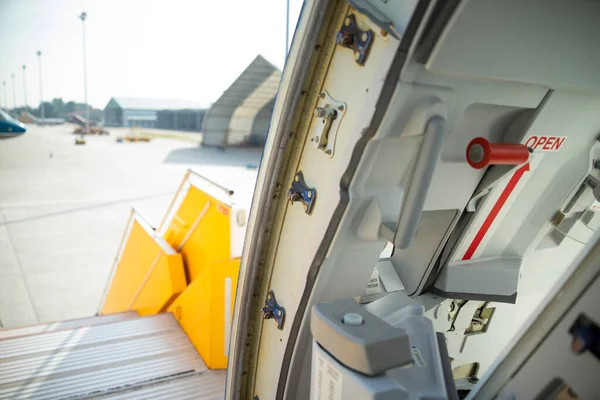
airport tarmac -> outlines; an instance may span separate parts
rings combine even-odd
[[[199,147],[198,141],[158,138],[146,143],[116,143],[115,137],[127,133],[125,129],[111,130],[111,136],[89,136],[86,145],[77,146],[70,124],[52,127],[29,126],[26,135],[0,141],[0,328],[8,328],[89,316],[95,314],[132,207],[136,208],[154,227],[159,224],[187,169],[191,168],[215,182],[240,192],[252,192],[261,154],[259,149],[220,150]]]

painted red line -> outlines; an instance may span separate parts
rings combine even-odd
[[[496,202],[488,215],[479,229],[473,240],[461,260],[469,260],[473,255],[504,205],[509,197],[524,174],[525,172],[530,170],[530,165],[527,163],[517,170],[516,170]]]

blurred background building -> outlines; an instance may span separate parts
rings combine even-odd
[[[206,107],[196,102],[181,100],[136,98],[124,97],[113,97],[106,106],[104,110],[104,124],[108,127],[131,127],[136,126],[144,128],[166,129],[171,130],[194,131],[200,131],[204,115],[206,111]]]
[[[202,146],[222,147],[250,145],[255,146],[264,146],[281,77],[281,71],[259,54],[212,105],[208,108],[196,102],[182,100],[118,97],[111,98],[104,110],[104,125],[108,127],[132,127],[203,132]]]

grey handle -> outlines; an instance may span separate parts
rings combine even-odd
[[[434,116],[428,121],[424,135],[424,138],[415,165],[414,171],[406,194],[404,198],[402,209],[399,217],[396,231],[394,237],[394,244],[396,248],[405,249],[410,246],[415,235],[421,214],[441,152],[446,123],[445,119],[439,116]]]

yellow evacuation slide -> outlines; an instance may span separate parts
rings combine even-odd
[[[138,214],[134,211],[123,239],[101,310],[101,314],[135,310],[141,315],[169,312],[173,314],[208,367],[212,369],[222,369],[227,368],[229,340],[240,262],[241,248],[246,227],[248,206],[244,207],[234,204],[231,191],[218,185],[189,170],[160,226],[156,231]]]
[[[123,245],[117,258],[110,286],[100,313],[105,314],[135,310],[141,315],[155,314],[165,310],[176,297],[180,293],[184,290],[186,283],[181,255],[176,252],[160,237],[156,237],[153,229],[134,211],[131,218],[123,241]]]

